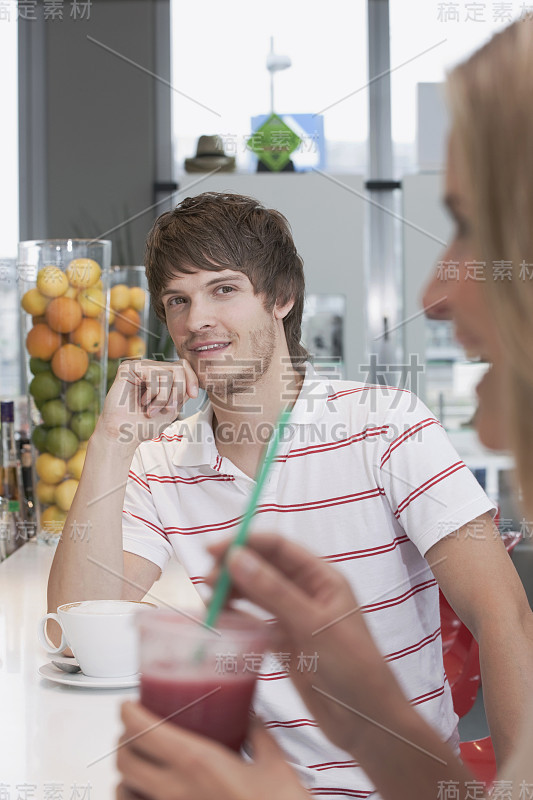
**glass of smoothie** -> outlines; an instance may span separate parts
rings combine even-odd
[[[199,621],[175,611],[158,610],[148,615],[139,615],[141,690],[141,703],[149,710],[175,724],[213,739],[238,752],[245,740],[249,726],[251,705],[255,685],[269,638],[266,626],[261,620],[233,611],[225,611],[220,615],[216,629],[206,627]]]

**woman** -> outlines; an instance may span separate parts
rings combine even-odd
[[[479,405],[476,423],[481,442],[490,447],[512,446],[526,510],[533,514],[533,414],[529,414],[533,382],[533,164],[533,22],[527,18],[508,27],[449,75],[448,87],[452,121],[446,180],[445,202],[458,226],[443,260],[459,263],[460,279],[445,283],[435,275],[423,298],[434,317],[453,318],[457,337],[469,352],[491,361],[493,366],[478,387]],[[351,592],[334,569],[293,544],[273,536],[252,537],[247,548],[229,554],[227,562],[237,590],[278,617],[285,651],[317,652],[320,669],[314,674],[292,670],[290,674],[314,717],[331,740],[354,757],[373,780],[381,796],[395,800],[444,797],[442,786],[452,786],[455,798],[480,797],[467,770],[406,701],[371,640]],[[139,706],[129,703],[122,709],[126,728],[117,762],[123,777],[117,797],[127,800],[135,790],[157,800],[168,798],[239,800],[246,798],[286,798],[292,800],[308,797],[268,734],[258,726],[253,732],[254,763],[248,764],[215,744],[166,724],[139,736],[158,720]],[[515,754],[504,770],[504,778],[512,781],[512,797],[522,799],[533,796],[533,716],[529,713]],[[212,552],[222,558],[225,549],[223,545]]]

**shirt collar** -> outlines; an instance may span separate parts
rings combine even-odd
[[[290,416],[290,424],[295,424],[304,425],[316,422],[322,418],[326,408],[327,398],[331,390],[330,386],[327,379],[317,373],[311,364],[307,361],[305,374],[303,384]]]
[[[206,465],[216,468],[218,456],[212,425],[213,410],[210,402],[207,399],[196,414],[183,420],[178,420],[170,426],[172,435],[177,435],[182,437],[175,445],[172,461],[176,466],[195,466]],[[303,383],[290,417],[290,424],[305,425],[314,423],[321,419],[326,410],[327,398],[331,390],[328,380],[316,372],[310,363],[306,363],[306,370]]]

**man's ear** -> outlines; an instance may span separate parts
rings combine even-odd
[[[294,305],[294,298],[292,298],[282,305],[277,302],[276,303],[273,310],[274,318],[277,319],[284,319],[288,314]]]

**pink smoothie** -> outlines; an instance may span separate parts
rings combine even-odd
[[[141,674],[141,703],[155,714],[165,717],[174,714],[170,720],[175,724],[213,739],[238,752],[245,739],[249,725],[249,713],[256,677],[253,673],[236,674],[215,676],[203,679],[176,677],[172,678]],[[200,699],[210,692],[214,692],[210,696]]]

